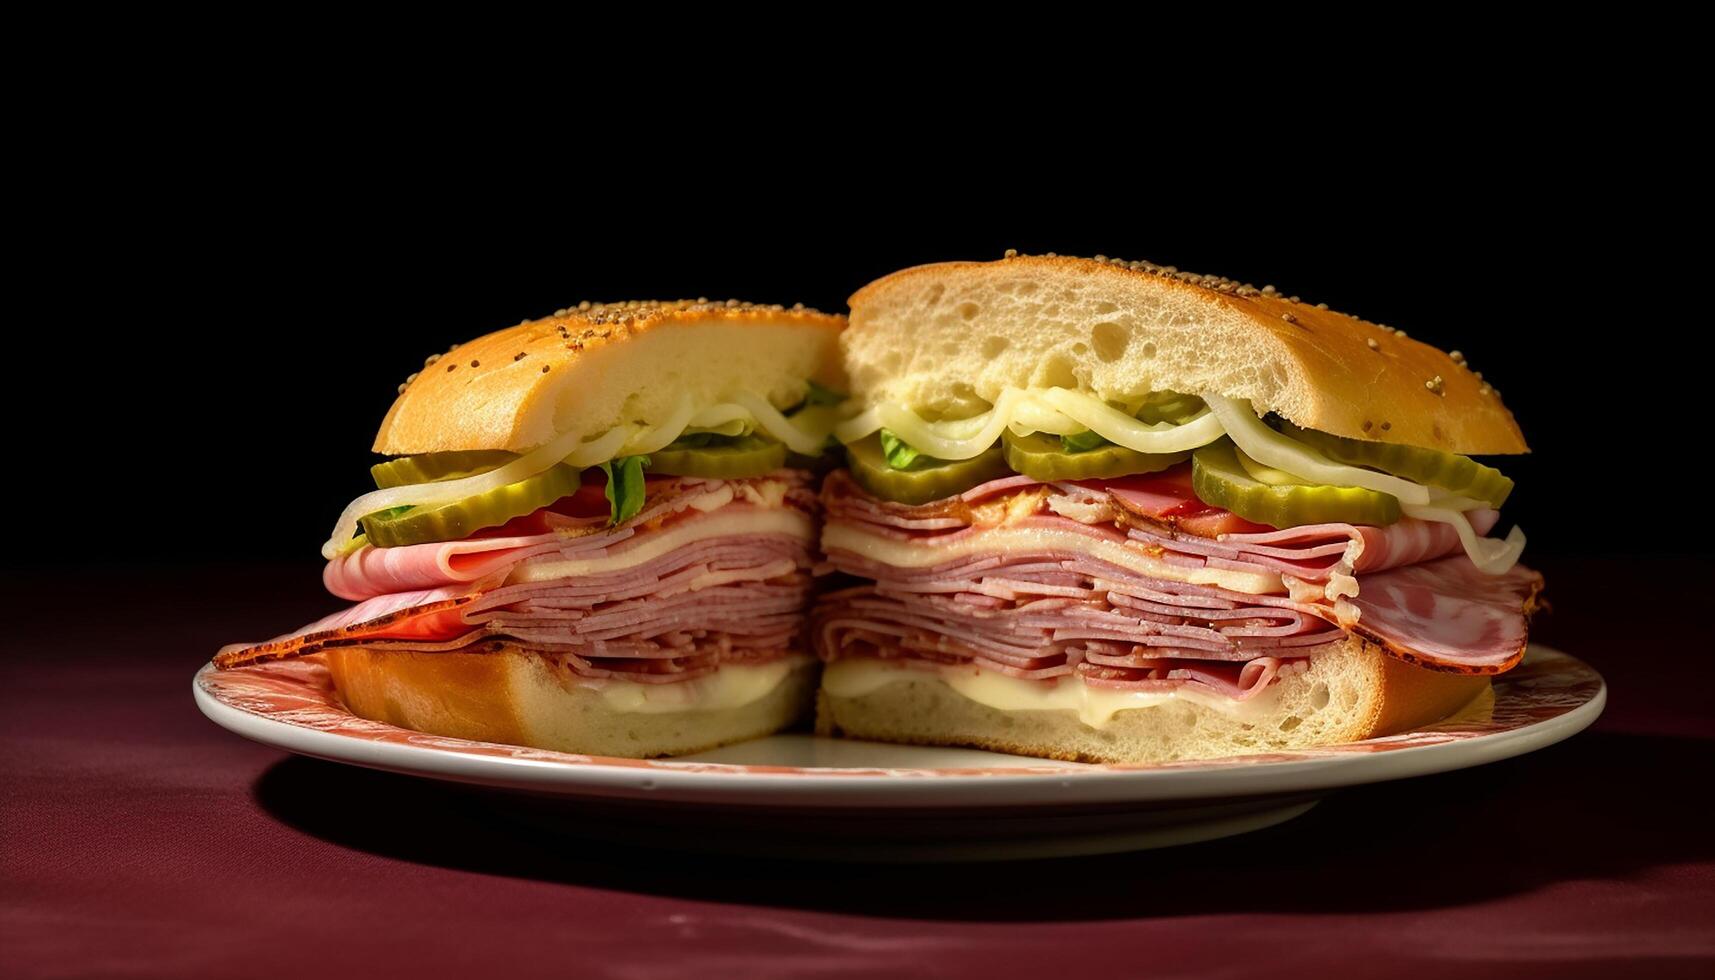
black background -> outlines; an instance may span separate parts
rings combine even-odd
[[[1707,451],[1702,408],[1710,352],[1687,235],[1696,220],[1672,183],[1681,164],[1640,142],[1569,145],[1501,120],[1450,144],[1409,130],[1356,154],[1288,153],[1290,129],[1255,153],[1170,173],[1050,156],[1029,162],[902,150],[856,137],[845,145],[642,140],[599,152],[396,144],[353,123],[306,143],[241,132],[105,185],[99,234],[79,237],[77,303],[50,320],[45,363],[71,363],[86,392],[32,405],[70,423],[26,452],[37,461],[84,455],[93,473],[59,482],[55,513],[125,532],[126,547],[66,550],[64,520],[25,520],[12,563],[318,562],[317,549],[345,502],[368,488],[369,443],[399,384],[430,352],[584,299],[735,297],[840,310],[852,290],[896,268],[937,260],[999,257],[1004,249],[1138,257],[1265,284],[1405,329],[1412,337],[1467,354],[1514,410],[1535,453],[1500,463],[1519,485],[1506,513],[1530,533],[1530,554],[1603,554],[1698,550],[1675,520]]]

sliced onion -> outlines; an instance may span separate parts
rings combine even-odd
[[[645,455],[660,450],[678,438],[691,423],[696,413],[693,408],[689,394],[683,392],[673,412],[664,423],[650,430],[638,434],[622,448],[621,455]]]
[[[1191,450],[1215,441],[1223,434],[1222,424],[1212,413],[1206,412],[1181,425],[1166,423],[1148,424],[1130,416],[1090,395],[1061,388],[1050,388],[1037,393],[1038,399],[1061,412],[1111,442],[1141,453],[1164,454]]]
[[[724,402],[699,410],[691,419],[689,425],[699,429],[713,430],[734,422],[752,422],[751,413],[743,406],[730,402]]]
[[[954,441],[962,441],[976,439],[989,428],[993,421],[996,407],[989,411],[966,419],[944,420],[932,424],[932,431],[942,438]],[[1019,400],[1015,397],[1012,401],[1014,408]],[[884,417],[888,414],[884,409]]]
[[[1450,524],[1455,528],[1467,555],[1480,571],[1493,575],[1499,575],[1511,570],[1518,561],[1526,544],[1525,534],[1516,524],[1504,540],[1479,536],[1463,512],[1444,507],[1416,506],[1402,503],[1402,512],[1411,517],[1423,520]]]
[[[1023,436],[1038,432],[1054,435],[1073,435],[1084,430],[1085,426],[1061,412],[1043,404],[1037,397],[1025,397],[1019,401],[1008,424],[1016,435]]]
[[[583,469],[612,459],[619,454],[633,427],[628,425],[622,425],[616,427],[595,440],[582,444],[571,453],[565,457],[564,462]]]
[[[840,410],[839,406],[825,405],[807,405],[786,418],[790,425],[815,441],[818,447],[824,447],[839,418]]]
[[[755,427],[747,411],[742,418],[730,420],[719,425],[706,427],[694,425],[688,426],[681,435],[686,435],[696,433],[731,437],[749,435],[754,431]]]
[[[1486,501],[1454,494],[1438,488],[1429,487],[1431,497],[1430,506],[1464,513],[1474,510],[1492,508],[1492,504]]]
[[[684,429],[728,435],[748,434],[756,428],[762,429],[792,448],[802,445],[816,446],[809,454],[819,453],[840,416],[840,406],[806,405],[789,416],[776,412],[781,425],[773,430],[756,418],[755,401],[772,408],[760,395],[740,395],[737,401],[723,402],[698,411],[689,419],[689,425],[674,434],[675,439],[684,434]],[[793,433],[793,438],[786,438],[786,433]]]
[[[938,459],[955,461],[974,458],[992,447],[1009,423],[1014,407],[1022,395],[1021,389],[1009,388],[1003,391],[990,411],[974,418],[950,423],[929,424],[908,408],[895,404],[880,405],[880,416],[882,423],[912,447],[927,455]]]
[[[839,441],[845,444],[851,444],[860,441],[881,428],[882,424],[879,406],[874,406],[854,417],[842,422],[834,428],[834,434]]]
[[[733,396],[733,401],[748,410],[760,428],[795,452],[806,455],[815,455],[821,452],[826,434],[819,438],[814,434],[803,430],[796,426],[762,396],[753,392],[741,392]]]
[[[1215,441],[1223,434],[1218,421],[1206,412],[1185,425],[1147,424],[1129,416],[1090,395],[1062,388],[1026,389],[1008,387],[1001,392],[991,410],[973,418],[929,423],[905,406],[884,403],[838,425],[833,432],[843,443],[853,443],[885,426],[917,450],[939,459],[958,460],[973,458],[990,448],[1007,427],[1020,436],[1040,431],[1053,435],[1070,435],[1088,429],[1121,446],[1148,453],[1168,453],[1188,450]]]
[[[1227,433],[1243,452],[1259,462],[1295,475],[1315,484],[1359,487],[1393,495],[1403,504],[1426,506],[1430,504],[1430,493],[1423,485],[1371,470],[1335,463],[1309,447],[1274,431],[1258,417],[1248,402],[1210,394],[1202,397]]]

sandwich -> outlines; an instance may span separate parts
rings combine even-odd
[[[213,660],[223,670],[312,655],[324,662],[341,699],[357,715],[422,732],[586,754],[646,757],[689,752],[772,733],[805,717],[813,701],[818,666],[802,640],[812,586],[816,499],[811,476],[827,444],[842,383],[836,339],[845,319],[805,308],[699,301],[582,304],[454,346],[407,379],[375,438],[374,490],[349,503],[323,548],[325,586],[350,607],[272,641],[224,647]]]
[[[1522,433],[1494,387],[1458,352],[1444,353],[1397,330],[1248,284],[1144,262],[1010,254],[997,262],[948,262],[898,271],[856,292],[841,343],[854,401],[835,430],[848,462],[822,489],[826,570],[839,575],[812,615],[812,644],[825,665],[818,706],[819,732],[892,742],[970,746],[1065,760],[1135,764],[1295,749],[1387,735],[1485,706],[1490,678],[1520,662],[1542,578],[1518,562],[1526,540],[1519,528],[1497,534],[1512,480],[1474,456],[1528,452]]]

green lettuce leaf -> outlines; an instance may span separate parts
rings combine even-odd
[[[879,433],[880,440],[884,455],[891,468],[901,470],[911,469],[921,461],[928,462],[930,458],[923,455],[886,428],[882,428]]]
[[[649,463],[649,456],[639,455],[624,457],[600,464],[600,468],[606,476],[605,495],[610,504],[610,526],[620,524],[639,513],[645,501],[645,482],[642,471]]]

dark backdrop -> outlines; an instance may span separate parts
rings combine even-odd
[[[845,297],[868,280],[903,266],[935,260],[998,257],[1004,249],[1139,257],[1266,284],[1406,329],[1413,337],[1466,354],[1504,394],[1536,452],[1500,463],[1519,485],[1506,513],[1526,526],[1534,554],[1640,552],[1693,548],[1671,517],[1692,500],[1703,453],[1701,391],[1708,386],[1707,331],[1691,300],[1702,289],[1673,228],[1690,216],[1637,168],[1611,172],[1546,147],[1514,144],[1505,156],[1422,155],[1397,171],[1368,161],[1276,167],[1160,178],[1114,169],[901,164],[862,144],[812,157],[634,156],[595,165],[574,156],[487,160],[479,170],[405,153],[342,156],[336,150],[241,142],[153,184],[134,178],[116,194],[74,317],[48,335],[50,363],[70,359],[95,396],[59,403],[78,428],[32,450],[41,459],[96,445],[90,473],[57,487],[58,513],[125,530],[126,549],[65,550],[63,521],[27,519],[11,562],[318,562],[316,550],[346,500],[367,489],[368,445],[399,384],[432,351],[577,301],[709,295],[843,309]]]

